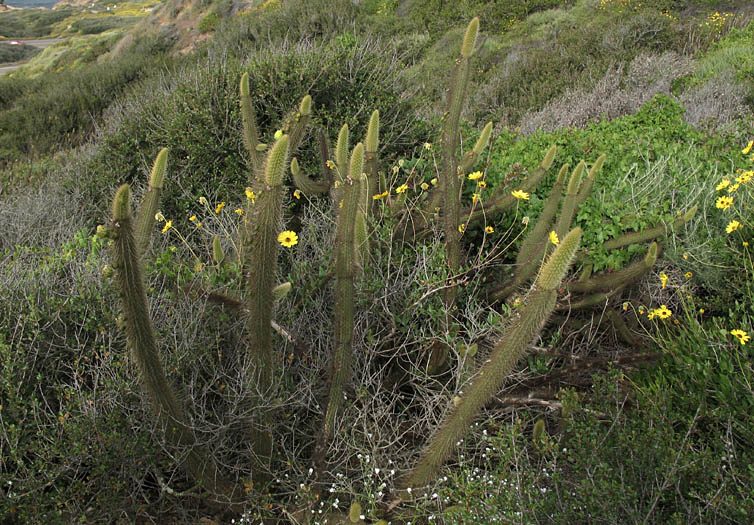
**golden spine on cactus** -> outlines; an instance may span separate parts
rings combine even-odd
[[[355,261],[358,272],[363,270],[370,253],[368,235],[368,229],[367,218],[370,208],[371,201],[373,200],[369,194],[368,174],[364,173],[360,177],[359,207],[356,214],[354,236]]]
[[[270,151],[268,155],[264,173],[265,181],[268,186],[278,186],[282,184],[286,170],[289,151],[289,135],[282,135],[276,142]]]
[[[675,229],[679,228],[693,217],[698,209],[698,205],[695,205],[681,216],[672,221],[670,226],[663,224],[658,225],[652,228],[639,232],[633,232],[625,234],[617,238],[604,242],[603,247],[608,250],[622,248],[629,245],[648,241],[665,236],[670,228]]]
[[[164,184],[167,162],[168,148],[163,148],[158,154],[153,165],[150,176],[149,189],[142,202],[138,211],[135,232],[138,252],[139,256],[143,256],[149,246],[153,229],[155,224],[155,215],[158,210]]]
[[[207,451],[196,444],[196,440],[183,409],[167,380],[159,354],[151,322],[141,269],[138,258],[139,254],[134,235],[130,207],[130,187],[123,184],[118,190],[112,204],[112,228],[117,233],[113,240],[114,263],[124,316],[127,345],[140,371],[142,383],[149,396],[154,412],[161,420],[167,441],[174,449],[189,448],[185,466],[188,472],[206,488],[216,493],[227,492],[227,487],[220,477],[216,465],[209,459]]]
[[[336,144],[335,155],[335,163],[338,171],[337,180],[342,180],[348,176],[348,162],[349,140],[349,128],[347,124],[344,124],[339,132]]]
[[[472,208],[462,211],[463,216],[468,217],[467,224],[474,225],[484,221],[488,221],[494,218],[500,214],[516,206],[518,200],[501,187],[496,194],[487,200],[483,207],[477,207],[472,212]],[[530,173],[526,177],[518,186],[518,189],[525,192],[530,192],[540,183],[547,173],[555,154],[555,145],[548,150],[545,156],[545,160]]]
[[[213,237],[212,247],[213,255],[213,259],[216,265],[221,266],[225,261],[225,256],[220,240],[218,236]]]
[[[544,264],[534,287],[527,297],[519,317],[514,320],[458,401],[454,403],[449,414],[430,440],[417,465],[401,482],[401,488],[424,486],[434,479],[438,471],[452,453],[458,441],[466,435],[479,411],[495,396],[517,362],[523,357],[531,342],[540,332],[555,307],[557,294],[556,290],[567,271],[580,242],[581,230],[577,228],[568,233]]]
[[[557,212],[561,198],[561,194],[565,180],[569,165],[565,164],[559,172],[555,183],[549,193],[545,205],[541,214],[536,223],[521,245],[516,262],[519,268],[530,261],[541,259],[543,253],[544,243],[547,235],[551,230],[552,223]]]
[[[461,56],[464,58],[469,58],[473,53],[479,30],[479,17],[474,17],[470,22],[466,30],[463,41],[461,51]]]
[[[289,281],[276,286],[272,291],[273,300],[277,302],[285,298],[292,289],[292,285]]]

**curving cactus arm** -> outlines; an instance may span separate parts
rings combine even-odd
[[[555,307],[558,288],[580,243],[581,229],[576,228],[568,233],[542,267],[538,277],[520,315],[511,325],[504,336],[494,348],[489,358],[481,368],[464,394],[454,401],[452,410],[430,441],[417,465],[401,482],[402,489],[424,486],[430,482],[454,450],[457,442],[466,434],[478,413],[497,392],[515,365],[525,353],[531,341],[538,335]]]

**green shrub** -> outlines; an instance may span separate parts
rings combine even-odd
[[[422,123],[415,120],[409,102],[402,98],[403,87],[397,79],[401,66],[389,44],[370,39],[358,39],[350,46],[343,46],[339,41],[317,44],[301,43],[255,53],[244,63],[228,57],[209,55],[185,66],[169,79],[162,78],[147,84],[119,104],[110,112],[98,154],[92,160],[95,168],[124,181],[138,180],[147,159],[163,146],[171,149],[171,174],[179,183],[167,188],[164,203],[166,216],[187,217],[185,209],[201,195],[221,195],[223,199],[232,199],[230,191],[242,187],[248,170],[244,157],[241,136],[236,123],[240,122],[237,85],[242,72],[248,71],[260,128],[267,143],[291,107],[295,107],[304,94],[309,93],[317,110],[316,125],[331,130],[347,121],[354,133],[364,133],[372,107],[382,108],[381,154],[392,154],[403,150],[412,139],[424,138]],[[307,147],[300,160],[306,171],[317,170],[316,147]],[[311,132],[307,144],[313,146],[317,135]]]
[[[212,12],[202,17],[199,22],[198,27],[199,32],[203,34],[204,33],[215,31],[220,21],[220,17],[216,12]]]

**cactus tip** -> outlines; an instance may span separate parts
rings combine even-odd
[[[246,97],[250,96],[249,79],[248,72],[244,72],[242,76],[240,82],[240,90],[241,96]]]
[[[113,200],[112,211],[114,221],[115,220],[120,220],[128,218],[130,215],[130,187],[128,184],[124,184],[119,187]]]
[[[549,258],[543,265],[537,280],[538,286],[546,290],[553,290],[558,287],[567,272],[573,257],[579,246],[582,234],[582,228],[576,227],[567,234],[560,242]]]
[[[548,149],[542,162],[541,167],[545,170],[549,170],[552,164],[554,159],[557,152],[557,146],[553,145]]]
[[[301,115],[309,115],[311,112],[312,101],[312,97],[308,94],[302,99],[300,106],[299,111]]]
[[[366,151],[372,153],[376,152],[378,148],[379,138],[379,110],[374,110],[370,118],[366,138]]]
[[[698,209],[698,205],[695,205],[683,215],[683,219],[685,223],[686,222],[690,220],[696,213]]]
[[[282,184],[289,150],[289,135],[285,134],[278,139],[273,146],[268,154],[267,161],[265,168],[265,182],[270,186],[277,186]]]
[[[479,17],[474,17],[468,25],[465,33],[461,50],[461,54],[463,58],[469,58],[473,52],[476,42],[479,30]]]
[[[647,266],[652,266],[656,262],[658,254],[658,244],[654,241],[650,246],[644,260]]]
[[[158,154],[153,165],[150,180],[150,186],[154,188],[162,189],[166,170],[167,158],[169,149],[165,146]]]
[[[588,176],[590,179],[594,179],[602,167],[604,163],[607,155],[603,153],[603,154],[599,156],[589,171]]]

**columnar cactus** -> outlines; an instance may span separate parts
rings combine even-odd
[[[429,442],[418,463],[402,483],[403,489],[422,486],[431,481],[453,451],[457,442],[467,434],[474,419],[487,402],[496,394],[515,365],[523,356],[531,342],[540,332],[555,306],[558,288],[580,243],[581,228],[574,228],[561,242],[542,267],[536,282],[526,298],[525,305],[520,315],[508,328],[505,334],[495,347],[489,358],[475,376],[465,392],[456,399],[448,416]]]
[[[230,486],[223,481],[216,466],[203,446],[198,445],[183,408],[167,380],[157,346],[150,318],[139,259],[140,253],[134,234],[130,203],[130,187],[123,184],[118,190],[113,201],[110,235],[113,240],[113,262],[123,310],[128,348],[140,371],[142,383],[149,396],[154,411],[161,421],[168,443],[176,449],[188,448],[185,466],[189,473],[207,489],[216,494],[230,496]]]
[[[361,192],[360,187],[364,162],[364,146],[359,142],[353,149],[349,165],[341,164],[340,171],[342,181],[339,194],[342,199],[337,205],[338,211],[335,245],[336,260],[335,265],[335,316],[334,320],[335,338],[335,347],[331,365],[330,388],[324,423],[315,454],[315,461],[320,467],[324,459],[324,452],[335,429],[335,418],[342,405],[344,386],[350,378],[354,319],[354,280],[356,265],[355,227]],[[342,141],[339,137],[339,148],[347,139],[341,133]]]
[[[268,395],[272,387],[273,354],[271,325],[274,304],[273,289],[276,284],[276,270],[279,244],[278,237],[282,220],[283,178],[286,172],[289,148],[289,135],[282,135],[268,153],[264,169],[251,186],[255,199],[248,198],[244,224],[244,266],[246,270],[247,310],[246,329],[254,369],[255,389],[263,396]],[[272,448],[271,438],[265,414],[258,414],[252,425],[251,433],[256,456],[264,462],[269,460]]]

